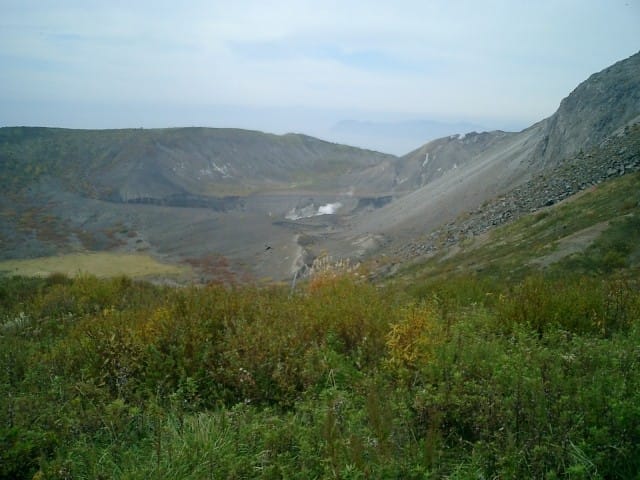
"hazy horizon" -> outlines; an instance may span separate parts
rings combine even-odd
[[[546,1],[529,4],[503,1],[481,2],[397,2],[377,6],[366,2],[268,2],[193,2],[179,7],[161,2],[140,1],[131,6],[122,2],[64,1],[60,2],[0,1],[0,86],[0,126],[24,125],[75,128],[146,128],[191,126],[247,128],[275,133],[298,132],[399,154],[424,143],[419,126],[430,123],[479,125],[487,129],[519,130],[552,114],[563,97],[590,75],[635,53],[640,45],[640,3],[623,1]],[[338,130],[342,121],[376,124],[377,134],[356,136]],[[393,137],[396,124],[414,124],[415,136]],[[390,126],[386,135],[380,125]]]

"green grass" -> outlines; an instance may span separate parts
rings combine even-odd
[[[640,174],[636,173],[604,183],[593,189],[550,208],[526,216],[510,224],[492,230],[487,235],[462,244],[459,252],[442,260],[443,254],[429,260],[406,268],[398,276],[412,282],[428,282],[455,275],[474,275],[480,279],[491,279],[503,281],[518,281],[526,276],[542,271],[546,274],[562,277],[568,271],[597,276],[614,274],[618,270],[626,275],[635,276],[640,270]],[[609,223],[602,233],[585,242],[580,251],[565,256],[561,251],[564,239],[601,225],[603,221]],[[548,265],[543,260],[558,252],[558,260]]]
[[[415,286],[413,290],[374,286],[350,276],[328,275],[316,278],[291,294],[288,288],[159,287],[121,277],[106,280],[84,275],[74,279],[59,274],[46,278],[0,277],[0,478],[113,478],[118,479],[219,478],[635,478],[640,468],[640,371],[637,367],[637,346],[640,341],[640,294],[637,282],[567,275],[561,281],[534,275],[512,285],[463,277]]]

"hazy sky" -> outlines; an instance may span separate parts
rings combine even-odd
[[[298,131],[314,134],[342,119],[381,121],[436,119],[447,121],[474,121],[491,127],[522,128],[553,113],[563,97],[591,74],[640,50],[640,0],[434,1],[292,1],[181,1],[0,0],[0,125],[36,125],[87,128],[186,126],[233,126],[277,132]]]

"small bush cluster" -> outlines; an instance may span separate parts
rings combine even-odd
[[[640,469],[640,327],[640,292],[633,281],[568,278],[557,280],[536,276],[508,286],[460,278],[403,290],[373,286],[352,274],[330,274],[299,284],[294,293],[285,287],[216,286],[180,288],[159,287],[122,278],[102,280],[87,276],[73,279],[58,275],[45,279],[1,278],[0,284],[0,479],[154,478],[636,478]]]

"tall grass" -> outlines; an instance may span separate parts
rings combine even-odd
[[[126,278],[102,280],[87,276],[72,280],[60,275],[46,279],[0,278],[0,479],[17,478],[502,478],[636,478],[640,468],[640,375],[638,364],[640,298],[637,282],[566,276],[563,280],[534,276],[510,285],[459,278],[402,290],[373,286],[351,275],[323,276],[296,289],[210,286],[175,289],[134,282]]]

